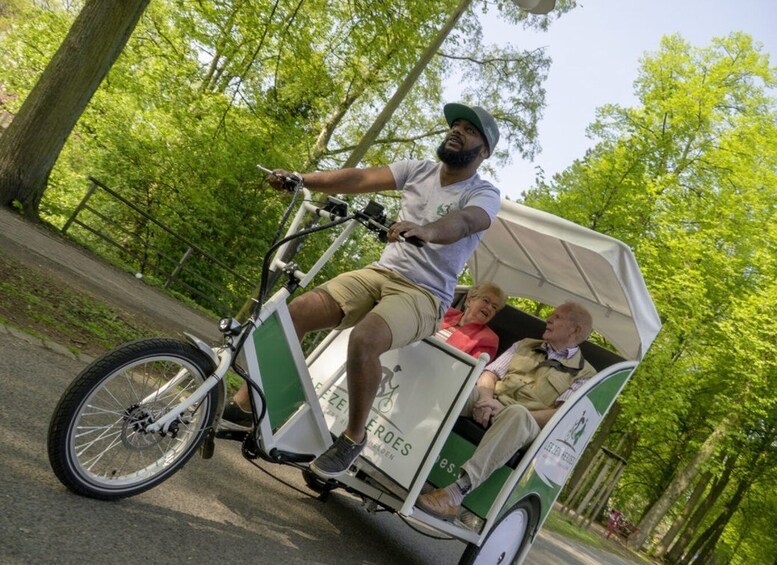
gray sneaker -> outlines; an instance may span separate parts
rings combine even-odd
[[[329,448],[312,462],[309,467],[316,475],[326,478],[334,478],[341,475],[347,471],[359,455],[366,444],[366,434],[361,443],[355,443],[342,433]]]

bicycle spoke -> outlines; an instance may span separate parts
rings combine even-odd
[[[111,441],[111,443],[105,448],[100,451],[93,457],[83,462],[85,467],[89,470],[107,453],[111,450],[117,445],[121,444],[121,438],[117,433],[117,437]]]
[[[67,437],[68,458],[63,462],[74,470],[74,476],[89,490],[116,493],[148,488],[149,484],[162,479],[166,473],[173,471],[192,455],[196,443],[202,435],[203,421],[213,417],[212,411],[214,395],[209,393],[200,401],[172,420],[166,431],[148,432],[149,425],[176,410],[205,380],[207,361],[188,346],[171,340],[152,340],[146,345],[128,344],[126,352],[118,353],[112,369],[105,360],[94,371],[107,370],[88,376],[94,379],[78,404]],[[144,355],[143,347],[158,351]]]

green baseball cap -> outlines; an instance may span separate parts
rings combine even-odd
[[[496,122],[489,112],[478,106],[471,107],[460,103],[449,103],[444,106],[444,115],[449,126],[452,126],[453,122],[458,119],[464,119],[476,126],[485,139],[490,157],[499,139],[499,131]]]

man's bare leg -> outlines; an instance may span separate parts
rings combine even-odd
[[[354,328],[349,338],[347,363],[346,363],[349,394],[349,421],[345,430],[326,451],[317,457],[308,467],[322,478],[335,478],[346,472],[358,457],[366,445],[365,425],[381,379],[381,368],[379,356],[391,347],[392,335],[387,323],[377,314],[369,313]]]
[[[346,435],[357,443],[361,443],[365,434],[365,426],[380,383],[382,372],[379,356],[390,349],[392,341],[392,333],[385,321],[378,314],[368,313],[363,320],[354,327],[349,339],[347,365],[347,377],[349,396],[349,421],[345,431]]]

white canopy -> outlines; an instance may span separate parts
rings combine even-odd
[[[629,247],[617,240],[548,213],[503,199],[499,214],[468,262],[474,281],[490,280],[499,285],[508,295],[533,299],[554,307],[569,300],[583,304],[592,315],[595,329],[616,347],[619,353],[628,359],[641,360],[661,327],[660,320],[635,259]]]

